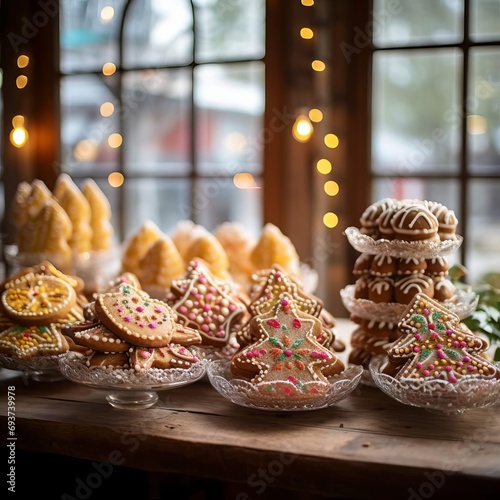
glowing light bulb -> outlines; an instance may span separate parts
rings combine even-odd
[[[112,133],[108,138],[108,145],[112,148],[116,148],[120,147],[123,141],[122,136],[118,133]]]
[[[19,55],[17,59],[17,66],[20,68],[25,68],[29,63],[29,57],[25,55]]]
[[[255,180],[252,174],[248,173],[237,173],[233,178],[233,182],[236,187],[240,189],[260,189]]]
[[[17,115],[12,118],[12,126],[15,128],[24,126],[25,121],[25,117],[22,115]]]
[[[330,133],[325,135],[324,140],[325,145],[329,148],[334,149],[339,146],[339,138],[334,134]]]
[[[331,212],[328,212],[324,214],[323,218],[323,222],[325,226],[329,228],[333,228],[337,225],[339,221],[338,217],[335,213]]]
[[[16,84],[17,88],[22,89],[27,86],[28,80],[27,76],[23,75],[19,75],[16,79]]]
[[[466,123],[467,125],[467,132],[472,135],[478,135],[485,134],[488,130],[488,124],[487,120],[484,116],[478,115],[468,115]]]
[[[303,27],[300,31],[300,36],[304,39],[312,39],[314,35],[314,34],[313,30],[307,27]]]
[[[109,6],[104,6],[106,7],[103,7],[100,13],[101,22],[104,24],[112,20],[114,16],[115,12],[113,7]]]
[[[26,143],[28,139],[29,135],[26,129],[22,125],[17,127],[13,128],[10,134],[10,141],[12,145],[18,148],[23,147]]]
[[[108,117],[112,115],[114,111],[114,105],[110,102],[104,102],[100,107],[100,114],[104,117]]]
[[[292,130],[292,134],[295,139],[299,142],[307,142],[310,138],[313,132],[313,128],[312,124],[309,119],[306,115],[298,115],[293,125]]]
[[[307,6],[313,6],[314,4],[314,0],[301,0],[302,5]]]
[[[319,72],[321,72],[325,70],[326,66],[324,62],[320,60],[314,60],[311,64],[313,70]]]
[[[339,187],[338,183],[332,180],[330,180],[324,183],[324,190],[327,195],[332,196],[336,196],[339,192]]]
[[[326,159],[319,159],[316,165],[318,172],[325,175],[330,173],[332,169],[332,165],[330,161]]]
[[[308,113],[310,120],[317,123],[322,121],[323,119],[323,114],[321,110],[314,108],[313,108]]]
[[[113,75],[116,71],[116,66],[115,64],[111,62],[108,62],[104,64],[102,68],[102,72],[105,76],[109,76]]]
[[[108,175],[108,182],[110,186],[116,188],[122,186],[124,182],[124,177],[122,173],[118,172],[113,172]]]

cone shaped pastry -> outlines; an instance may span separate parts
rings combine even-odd
[[[184,274],[186,270],[186,266],[180,254],[169,236],[164,236],[154,242],[140,262],[141,272],[141,282],[143,286],[154,285],[167,289],[171,285],[173,280],[181,278]]]
[[[165,236],[155,223],[149,220],[143,224],[135,234],[130,238],[125,247],[122,259],[122,271],[133,273],[141,280],[141,273],[140,262],[151,246],[159,239],[164,236]]]
[[[29,183],[25,182],[21,182],[17,187],[16,191],[11,207],[11,213],[12,221],[15,226],[17,232],[20,227],[28,221],[28,214],[26,208],[29,197],[31,193],[31,187]]]
[[[229,279],[229,259],[222,245],[213,234],[207,232],[207,233],[197,237],[186,252],[187,261],[190,261],[198,257],[208,263],[215,276],[222,279]]]
[[[189,248],[192,244],[199,236],[207,233],[208,232],[203,226],[196,224],[190,220],[185,220],[179,222],[171,236],[171,238],[183,259],[187,262],[189,261],[187,255]]]
[[[83,184],[82,191],[90,206],[91,214],[90,223],[92,231],[91,249],[95,251],[104,251],[108,250],[112,247],[113,227],[110,221],[112,213],[109,201],[95,181],[91,179],[87,179]]]

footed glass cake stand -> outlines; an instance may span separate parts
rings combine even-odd
[[[0,356],[0,366],[7,369],[22,372],[30,379],[40,382],[52,382],[64,380],[64,377],[61,373],[59,367],[59,359],[65,354],[56,355],[40,356],[24,359],[15,357],[2,353]]]
[[[151,368],[138,372],[132,369],[114,368],[109,369],[103,368],[89,368],[86,363],[87,358],[77,353],[71,352],[64,356],[59,363],[61,373],[70,381],[107,392],[106,399],[111,406],[121,409],[144,409],[152,407],[158,400],[157,391],[169,390],[193,383],[202,378],[205,373],[205,361],[199,361],[187,369],[174,368],[170,369]]]

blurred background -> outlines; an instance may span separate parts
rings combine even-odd
[[[148,218],[169,234],[180,220],[190,219],[212,230],[225,221],[239,221],[256,237],[265,222],[273,222],[292,240],[303,260],[320,273],[318,294],[334,314],[345,315],[338,291],[352,280],[351,268],[357,253],[348,244],[342,230],[356,224],[368,204],[382,197],[426,199],[441,202],[456,212],[464,244],[449,260],[466,265],[469,283],[481,282],[485,274],[500,270],[500,0],[335,0],[175,0],[19,0],[1,3],[1,181],[4,242],[13,239],[8,210],[19,181],[40,178],[51,188],[59,172],[68,172],[77,184],[91,176],[111,201],[117,240],[123,241]]]

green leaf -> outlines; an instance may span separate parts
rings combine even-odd
[[[444,348],[443,347],[443,352],[449,357],[454,359],[458,359],[459,358],[459,354],[453,350],[452,349]]]
[[[450,280],[453,281],[457,281],[462,278],[466,276],[468,272],[464,265],[459,264],[455,264],[449,269],[448,274]]]
[[[298,347],[303,343],[304,339],[296,339],[298,340],[294,341],[291,347],[291,349],[294,349]]]
[[[273,346],[277,347],[281,347],[281,344],[279,340],[274,337],[269,337],[269,340]]]
[[[497,347],[496,351],[495,349],[495,353],[494,356],[493,361],[496,362],[500,361],[500,347]]]
[[[286,357],[284,353],[282,354],[276,358],[276,361],[283,361],[285,358]]]
[[[424,316],[420,315],[416,314],[418,315],[414,315],[411,319],[412,319],[412,321],[420,323],[426,323],[426,318],[425,320]]]
[[[426,349],[422,351],[420,358],[419,358],[421,362],[426,360],[431,354],[432,351],[430,349]]]
[[[442,316],[442,312],[438,311],[439,312],[434,312],[432,315],[432,317],[433,321],[437,321]]]

